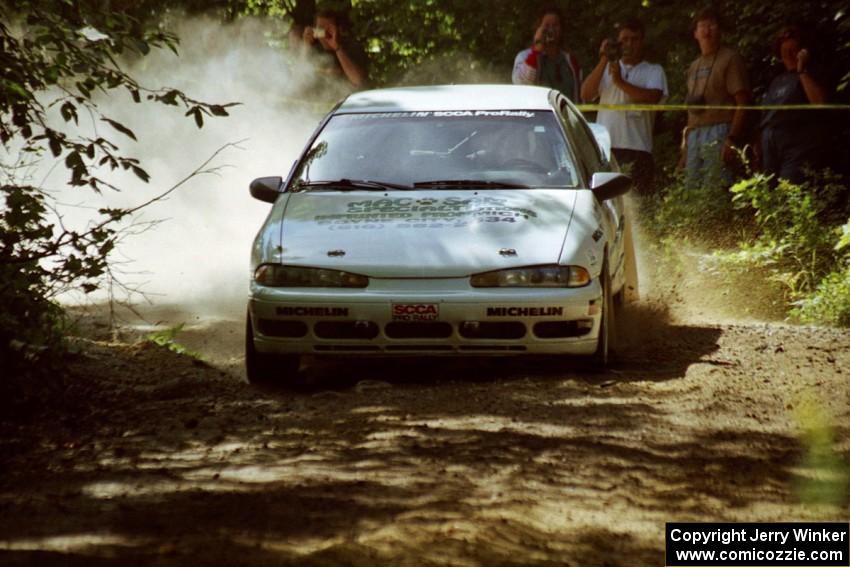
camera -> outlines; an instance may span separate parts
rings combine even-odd
[[[555,31],[549,28],[545,28],[543,32],[542,38],[544,45],[551,45],[555,43],[557,38]]]
[[[321,39],[326,37],[326,30],[323,28],[319,27],[315,27],[314,29],[313,27],[313,37],[316,39]]]
[[[610,61],[617,61],[623,56],[622,50],[622,46],[620,42],[615,39],[609,39],[606,45],[605,50],[605,54],[606,58]]]

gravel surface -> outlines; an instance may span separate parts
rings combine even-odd
[[[204,361],[135,339],[141,326],[117,339],[90,315],[79,354],[69,359],[64,388],[51,390],[27,419],[0,422],[0,565],[96,565],[117,563],[155,565],[337,565],[663,565],[665,521],[847,521],[850,438],[850,332],[779,324],[681,321],[645,304],[632,308],[621,321],[625,332],[621,357],[610,371],[596,374],[571,359],[307,361],[296,383],[263,389],[247,385],[241,373],[242,317],[203,317],[190,310],[157,312],[151,322],[188,323],[176,340],[201,353]]]

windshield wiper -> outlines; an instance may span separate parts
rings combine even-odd
[[[359,189],[376,190],[409,190],[414,189],[410,186],[388,182],[365,180],[355,180],[344,178],[334,180],[306,181],[295,182],[295,187],[297,191],[315,188],[330,188],[342,190],[355,190]]]
[[[415,182],[412,187],[419,188],[435,188],[439,189],[444,188],[448,189],[457,188],[486,187],[490,188],[521,189],[529,188],[529,186],[524,184],[484,180],[464,179],[451,179],[447,180],[436,180]]]

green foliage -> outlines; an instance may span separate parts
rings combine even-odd
[[[642,216],[647,219],[643,225],[658,239],[691,239],[712,246],[728,246],[738,241],[743,233],[750,231],[752,223],[749,215],[735,208],[728,191],[718,184],[710,184],[700,188],[687,187],[682,177],[677,177],[667,190],[643,201],[641,207]]]
[[[531,38],[531,19],[528,8],[520,3],[496,2],[477,0],[461,3],[438,0],[407,2],[398,0],[352,2],[352,18],[357,34],[369,49],[372,63],[371,81],[376,85],[417,84],[453,82],[509,81],[514,56]]]
[[[802,473],[795,479],[795,489],[802,503],[814,507],[842,507],[846,504],[850,487],[850,469],[841,454],[837,441],[833,417],[828,414],[822,401],[813,393],[805,392],[796,400],[794,413],[800,433],[800,440],[805,452],[801,464]]]
[[[757,273],[782,286],[788,314],[802,322],[850,326],[850,221],[844,223],[848,216],[847,187],[842,178],[827,170],[811,176],[803,185],[758,174],[740,181],[727,190],[711,185],[698,189],[688,189],[683,182],[674,183],[666,192],[642,202],[643,224],[660,244],[661,251],[680,247],[683,242],[693,241],[716,249],[711,258],[712,273],[732,281],[742,275],[751,278]]]
[[[182,355],[186,355],[198,359],[202,358],[200,354],[189,349],[175,340],[176,336],[181,332],[185,324],[180,324],[163,330],[152,332],[144,336],[143,340],[167,349],[172,352]]]
[[[842,270],[830,273],[821,280],[814,291],[796,302],[791,314],[803,322],[812,323],[822,323],[844,327],[850,327],[850,264]]]
[[[741,243],[738,259],[748,260],[757,265],[769,267],[775,278],[786,285],[793,299],[812,291],[820,280],[838,266],[840,258],[835,246],[837,235],[835,228],[829,221],[845,188],[835,176],[829,173],[824,173],[800,185],[781,179],[776,182],[770,177],[759,175],[740,181],[729,190],[734,194],[733,200],[738,207],[753,211],[758,232],[755,238]]]
[[[177,37],[155,27],[148,29],[121,9],[102,10],[100,4],[74,3],[61,0],[27,0],[13,3],[0,2],[5,19],[0,25],[0,143],[13,161],[0,163],[2,202],[0,218],[0,366],[14,375],[33,371],[34,353],[52,352],[61,342],[61,311],[52,300],[62,290],[75,289],[88,293],[96,289],[109,273],[109,257],[119,235],[119,223],[134,209],[102,209],[93,214],[87,227],[78,230],[66,227],[47,192],[20,177],[21,166],[53,158],[68,171],[68,185],[88,188],[99,193],[105,188],[118,189],[104,179],[101,172],[119,169],[129,171],[145,182],[150,178],[137,159],[122,154],[117,143],[104,136],[88,137],[81,134],[78,123],[81,114],[109,125],[119,137],[137,139],[129,128],[99,111],[98,98],[123,90],[134,103],[149,102],[181,107],[202,127],[204,116],[227,116],[227,106],[200,102],[175,89],[151,89],[141,85],[121,68],[123,58],[143,57],[154,48],[166,48],[176,52]],[[58,126],[47,119],[48,109],[57,107],[62,121]]]
[[[840,233],[840,237],[838,242],[834,248],[839,251],[847,249],[850,245],[850,219],[848,222],[839,229]]]

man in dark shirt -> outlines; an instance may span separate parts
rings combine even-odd
[[[823,154],[824,125],[814,111],[798,110],[770,110],[765,112],[761,121],[761,151],[763,168],[765,172],[796,183],[803,182],[805,166],[815,167],[820,164]],[[805,48],[800,28],[792,25],[784,28],[777,34],[774,47],[784,69],[770,84],[764,98],[764,105],[776,105],[821,104],[826,102],[827,92],[822,82],[810,70],[810,52]]]
[[[348,28],[347,19],[343,13],[331,10],[320,10],[317,14],[315,20],[315,27],[305,27],[302,38],[307,46],[313,46],[318,42],[324,64],[320,64],[320,73],[344,77],[355,88],[365,88],[368,78],[368,59],[364,50],[347,34]]]

